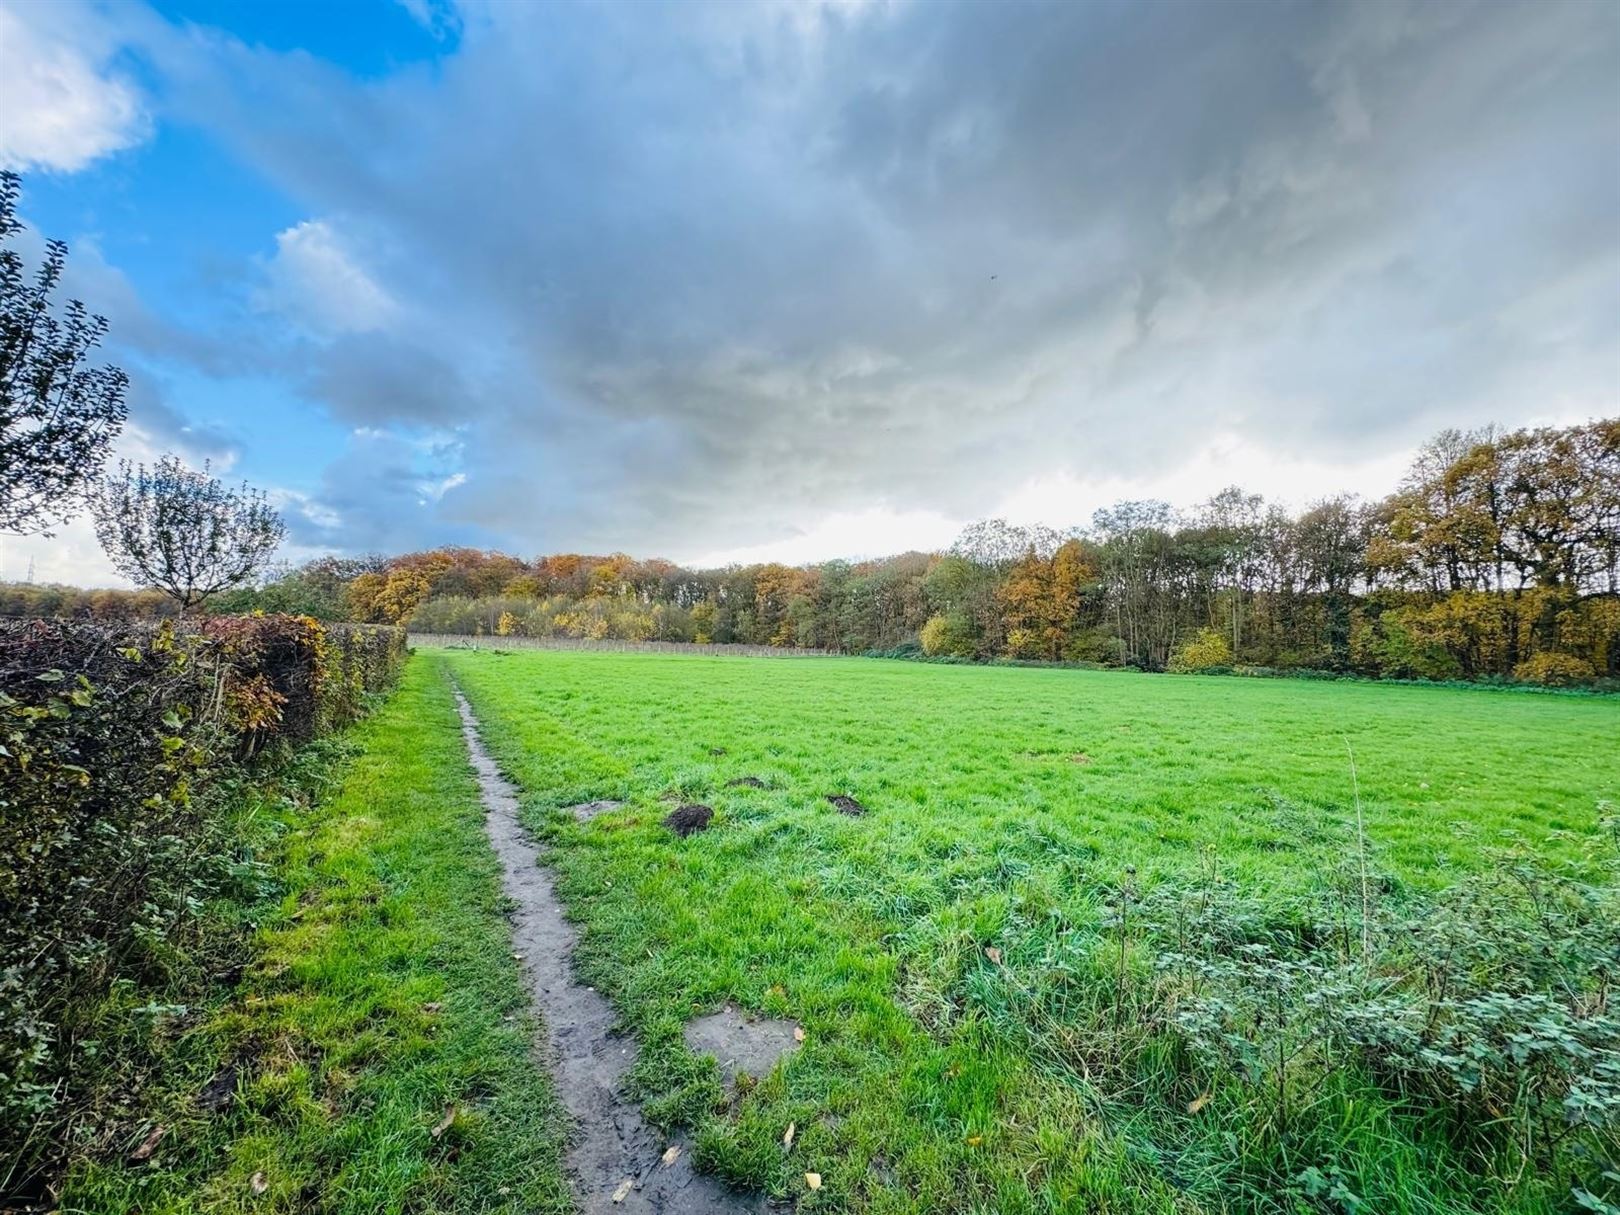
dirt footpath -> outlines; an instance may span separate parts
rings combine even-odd
[[[503,867],[504,891],[517,907],[512,916],[514,951],[520,955],[528,984],[547,1031],[546,1055],[560,1100],[577,1125],[566,1157],[577,1203],[583,1214],[652,1212],[661,1215],[711,1215],[768,1210],[764,1197],[738,1193],[717,1180],[694,1172],[688,1145],[666,1139],[644,1121],[635,1102],[622,1095],[624,1079],[636,1057],[636,1042],[613,1032],[617,1018],[606,998],[576,980],[571,963],[577,932],[565,917],[549,873],[540,863],[540,849],[518,822],[518,798],[483,746],[470,705],[458,690],[456,696],[469,754],[481,787],[489,839]],[[665,1164],[670,1149],[680,1150]]]

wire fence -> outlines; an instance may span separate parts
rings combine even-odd
[[[735,644],[708,644],[660,641],[596,640],[487,635],[478,636],[411,632],[408,643],[415,647],[506,650],[522,649],[681,654],[733,657],[808,658],[835,656],[835,651],[823,649]]]

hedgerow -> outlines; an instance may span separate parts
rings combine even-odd
[[[144,993],[170,992],[195,964],[199,919],[212,901],[243,894],[265,878],[227,828],[232,792],[242,781],[266,774],[268,757],[356,719],[369,695],[391,684],[406,650],[401,629],[323,625],[304,616],[214,617],[193,625],[45,620],[0,623],[0,1125],[33,1128],[16,1150],[0,1153],[0,1190],[11,1190],[48,1169],[72,1131],[93,1065],[110,1047],[96,1029],[108,999],[140,1012]]]

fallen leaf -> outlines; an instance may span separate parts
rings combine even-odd
[[[821,1187],[822,1181],[820,1173],[808,1172],[805,1175],[806,1186],[813,1191],[818,1191]]]
[[[130,1154],[128,1159],[133,1162],[144,1161],[150,1158],[157,1145],[165,1135],[167,1128],[162,1124],[156,1124],[144,1140]]]
[[[614,1191],[612,1195],[612,1202],[619,1203],[630,1193],[634,1185],[634,1178],[625,1178]]]
[[[269,1189],[269,1184],[263,1172],[259,1171],[253,1174],[249,1182],[250,1192],[255,1196],[263,1195]]]
[[[456,1105],[450,1104],[445,1107],[444,1117],[437,1125],[433,1127],[430,1133],[433,1139],[441,1137],[444,1132],[450,1128],[455,1119],[457,1111]]]
[[[1212,1092],[1206,1091],[1188,1104],[1187,1111],[1190,1114],[1197,1114],[1212,1100]]]
[[[679,1158],[682,1148],[678,1145],[670,1145],[662,1155],[661,1160],[663,1166],[667,1167],[671,1165]]]
[[[983,1143],[983,1135],[973,1135],[966,1137],[965,1142],[969,1147],[976,1147]]]
[[[804,1029],[800,1026],[795,1026],[793,1032],[793,1036],[796,1042],[804,1042],[806,1037]]]
[[[1001,949],[993,947],[987,947],[985,951],[986,955],[992,963],[998,966],[1002,964],[1003,955]]]
[[[791,1149],[796,1132],[796,1122],[790,1122],[784,1134],[782,1141],[785,1149]]]

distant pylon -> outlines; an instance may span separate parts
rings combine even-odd
[[[25,580],[26,585],[32,585],[35,580],[35,565],[34,558],[30,555]]]

